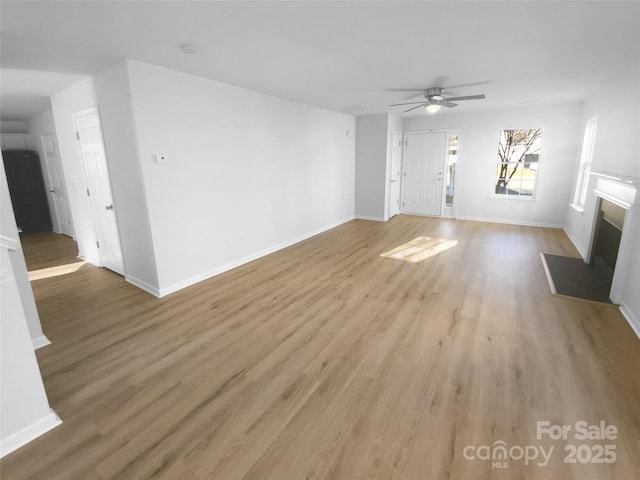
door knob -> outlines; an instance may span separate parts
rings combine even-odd
[[[105,210],[112,210],[114,209],[113,204],[112,204],[105,206]]]

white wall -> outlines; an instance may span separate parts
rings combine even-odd
[[[636,142],[640,129],[640,67],[637,66],[626,72],[621,72],[610,79],[602,90],[594,93],[584,104],[581,120],[581,136],[587,120],[597,116],[598,122],[593,157],[592,171],[608,171],[627,176],[640,177],[640,157]],[[640,221],[632,234],[632,256],[630,260],[621,303],[625,312],[634,319],[636,326],[640,328]],[[588,250],[596,201],[593,191],[594,181],[592,176],[585,205],[584,212],[579,212],[566,204],[567,215],[565,229],[583,255]],[[574,175],[572,179],[572,194],[574,192],[580,152],[579,150],[574,160]]]
[[[0,135],[0,141],[2,150],[15,150],[32,149],[31,139],[28,133],[8,133],[2,132]]]
[[[52,96],[52,105],[63,168],[67,182],[69,198],[80,256],[93,264],[100,264],[90,206],[86,194],[86,186],[81,159],[76,141],[73,114],[97,106],[100,116],[124,261],[126,278],[133,283],[157,295],[158,283],[146,198],[139,159],[131,104],[129,80],[126,61],[121,61],[107,68],[90,78],[85,79]]]
[[[107,157],[111,179],[113,198],[119,229],[123,253],[127,280],[157,295],[159,285],[145,188],[134,120],[127,62],[121,61],[100,72],[93,78],[97,104],[99,108]]]
[[[356,122],[356,173],[355,182],[356,194],[355,213],[358,218],[384,221],[389,217],[385,214],[388,208],[386,185],[388,178],[387,162],[388,158],[388,145],[389,115],[385,114],[358,116]]]
[[[0,133],[28,133],[27,121],[20,121],[2,120],[0,123]]]
[[[567,204],[572,189],[574,166],[579,138],[579,127],[581,108],[580,104],[565,104],[563,105],[528,107],[464,114],[449,113],[437,115],[433,119],[428,115],[407,118],[404,122],[404,131],[427,131],[433,129],[437,131],[461,129],[462,139],[457,174],[457,217],[511,223],[560,227],[564,225],[565,211],[563,206]],[[501,129],[534,128],[544,128],[538,175],[538,182],[535,199],[505,199],[494,196],[499,134]]]
[[[128,61],[135,125],[148,205],[161,294],[166,294],[220,272],[232,266],[353,218],[354,214],[355,141],[345,133],[356,128],[354,117],[276,98],[206,79],[135,61]],[[154,154],[167,154],[168,163],[153,163]]]
[[[16,288],[20,297],[21,315],[23,315],[27,325],[32,344],[32,348],[39,348],[50,344],[49,339],[44,335],[30,282],[29,282],[27,269],[22,248],[16,226],[14,213],[8,188],[3,186],[2,195],[2,220],[1,224],[2,232],[2,236],[8,238],[8,240],[13,245],[12,250],[6,258],[10,265],[5,266],[5,269],[11,267],[12,275],[15,279]],[[3,180],[6,184],[6,174],[4,168],[1,168],[2,176]]]
[[[49,174],[46,162],[46,157],[41,139],[42,135],[51,134],[56,135],[53,116],[53,112],[50,110],[28,120],[28,125],[31,148],[37,152],[40,162],[47,195],[47,199],[54,232],[58,233],[62,233],[62,229],[59,222],[52,196],[49,192],[52,188],[51,180]],[[56,144],[58,143],[56,138]]]
[[[0,456],[4,456],[24,444],[59,424],[60,420],[50,408],[33,348],[22,298],[19,289],[30,289],[14,218],[4,169],[0,169],[0,212],[1,216],[0,245],[0,316],[1,320],[0,325]]]

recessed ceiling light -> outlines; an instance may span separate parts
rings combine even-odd
[[[183,43],[179,45],[180,50],[185,54],[188,55],[196,55],[198,52],[198,48],[196,45],[189,43]]]

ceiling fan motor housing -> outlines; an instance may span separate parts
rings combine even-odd
[[[433,88],[429,88],[424,90],[423,93],[426,99],[427,98],[440,97],[438,98],[433,98],[437,100],[441,100],[443,99],[442,95],[444,92],[444,88],[439,87],[435,87]]]

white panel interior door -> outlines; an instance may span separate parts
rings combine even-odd
[[[392,134],[391,159],[390,184],[389,207],[389,217],[393,217],[400,212],[400,191],[401,169],[402,137],[402,133],[393,131]]]
[[[50,192],[53,203],[56,219],[55,219],[60,232],[73,237],[73,229],[68,200],[62,168],[54,134],[53,133],[42,135],[41,139],[45,156],[45,160],[51,188]]]
[[[124,265],[116,216],[112,195],[110,180],[99,118],[97,111],[82,112],[74,115],[74,119],[79,147],[81,153],[91,208],[102,265],[107,268],[120,274],[124,275]]]
[[[442,197],[443,173],[446,149],[446,133],[411,133],[406,136],[404,183],[404,192],[403,211],[407,213],[437,216],[441,215]]]

